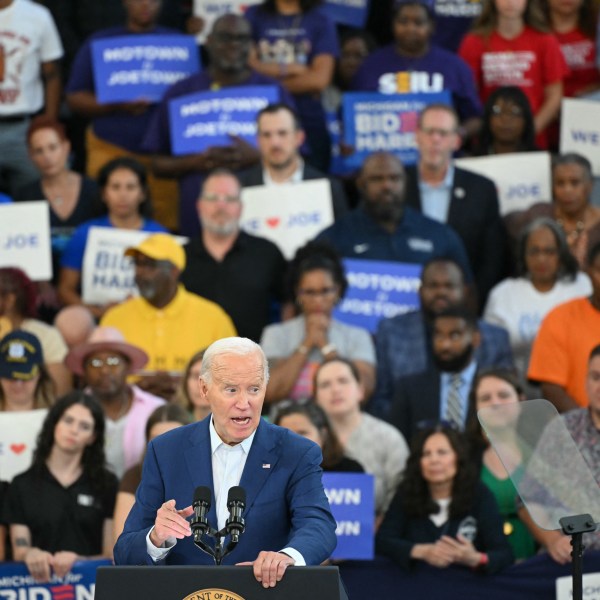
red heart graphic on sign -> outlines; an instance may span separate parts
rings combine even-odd
[[[24,444],[12,444],[11,443],[10,448],[15,454],[20,454],[26,449],[26,445]]]
[[[280,222],[280,218],[274,217],[270,218],[267,218],[266,221],[267,225],[270,227],[274,228],[278,226]]]

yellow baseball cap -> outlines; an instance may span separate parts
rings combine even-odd
[[[134,247],[130,247],[125,250],[125,256],[134,256],[138,253],[142,254],[154,260],[162,260],[169,261],[181,271],[184,269],[186,260],[184,251],[181,245],[170,234],[164,233],[156,233],[145,238],[141,243]]]

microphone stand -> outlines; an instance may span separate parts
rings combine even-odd
[[[223,546],[223,540],[230,532],[227,526],[218,531],[210,527],[199,526],[195,523],[192,523],[193,539],[195,545],[201,550],[212,557],[216,565],[220,565],[224,557],[231,553],[236,546],[238,542],[231,539],[225,548]],[[213,548],[201,539],[205,535],[215,540],[215,547]]]

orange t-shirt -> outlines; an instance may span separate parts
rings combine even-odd
[[[527,377],[535,381],[552,383],[563,387],[571,398],[585,408],[588,404],[585,384],[590,351],[600,343],[600,312],[594,308],[588,298],[580,298],[560,305],[548,313],[544,319],[534,342]]]

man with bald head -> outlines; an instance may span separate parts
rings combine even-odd
[[[399,159],[391,153],[377,152],[370,155],[364,162],[357,183],[362,199],[361,205],[320,233],[317,239],[329,242],[342,257],[421,264],[435,257],[447,257],[458,263],[467,275],[467,281],[472,281],[471,270],[464,247],[460,239],[452,229],[419,213],[405,203],[406,179],[404,167]]]
[[[265,85],[278,88],[280,101],[293,106],[294,100],[280,85],[277,81],[254,71],[248,66],[248,58],[252,45],[251,26],[242,16],[226,14],[216,20],[205,44],[209,57],[209,64],[206,69],[176,83],[167,90],[148,129],[143,145],[145,150],[153,154],[153,170],[158,176],[178,178],[180,187],[180,203],[179,220],[181,233],[189,236],[200,232],[195,205],[198,193],[205,174],[216,168],[228,168],[235,171],[252,166],[259,162],[259,153],[254,147],[240,138],[232,136],[230,145],[212,147],[200,152],[179,156],[172,156],[169,110],[169,103],[176,98],[200,92],[231,87]]]
[[[377,357],[377,384],[375,392],[369,401],[368,412],[388,420],[397,382],[401,378],[426,371],[434,367],[433,330],[434,321],[439,314],[466,303],[467,297],[464,273],[456,262],[446,258],[434,258],[423,267],[419,292],[420,309],[380,320],[375,337]],[[514,368],[508,332],[500,327],[479,319],[478,328],[482,341],[474,350],[474,358],[479,368],[493,367]]]

